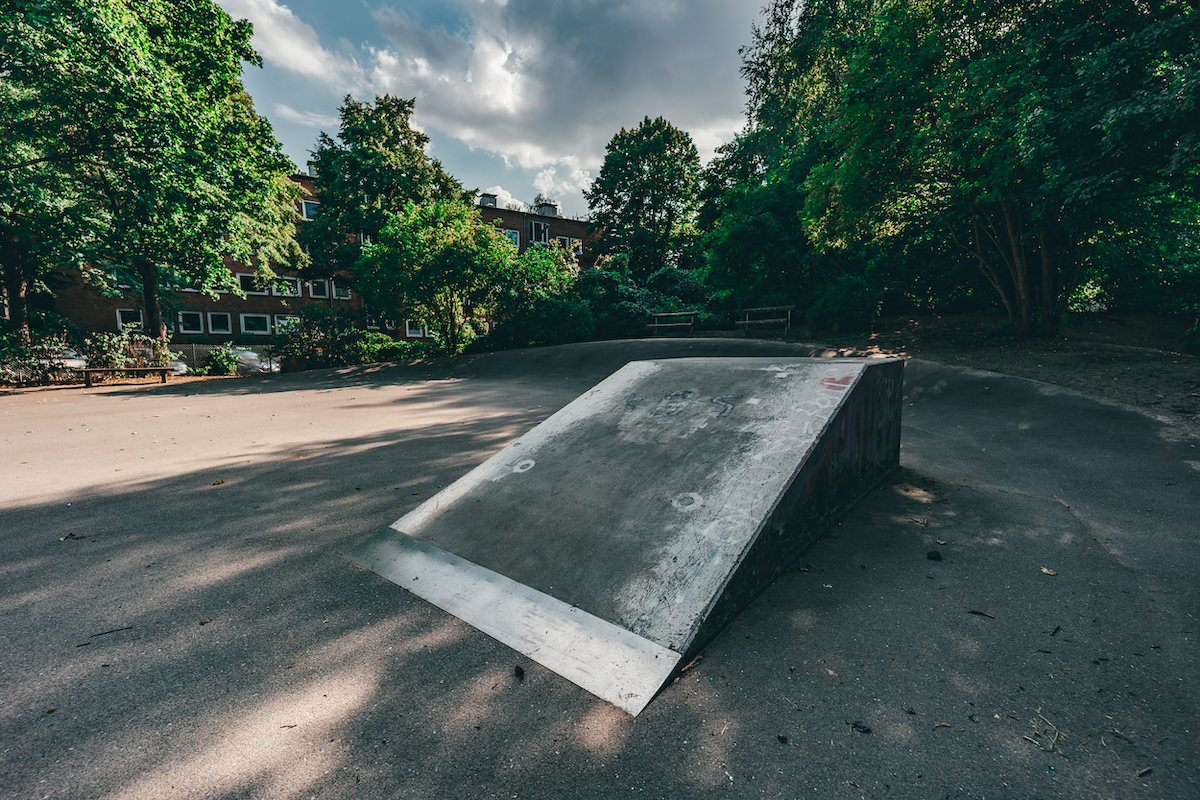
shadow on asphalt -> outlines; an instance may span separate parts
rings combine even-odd
[[[576,353],[541,354],[204,384],[205,393],[309,392],[410,381],[426,401],[493,409],[492,418],[322,442],[301,455],[289,446],[253,463],[176,474],[122,487],[82,487],[65,501],[0,509],[5,589],[0,599],[5,701],[0,708],[0,797],[604,797],[628,794],[658,797],[1192,797],[1197,786],[1195,591],[1196,541],[1186,515],[1199,495],[1184,443],[1165,443],[1151,420],[1010,379],[997,401],[997,378],[910,363],[903,465],[708,646],[701,661],[633,719],[337,554],[414,507],[555,409],[505,408],[493,381],[561,382],[564,403],[623,355],[604,351],[582,366]],[[1158,515],[1133,515],[1131,496]],[[133,392],[170,395],[172,385]]]

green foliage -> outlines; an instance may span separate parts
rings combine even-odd
[[[650,276],[646,282],[646,289],[660,296],[666,302],[673,300],[691,308],[700,308],[707,304],[710,298],[711,292],[697,273],[670,267],[666,267]]]
[[[178,358],[177,354],[171,352],[164,340],[143,335],[135,332],[136,325],[130,324],[115,332],[95,332],[84,340],[80,353],[87,361],[89,367],[97,368],[148,367],[168,367],[171,360]]]
[[[1006,311],[1016,336],[1056,331],[1080,280],[1092,280],[1114,302],[1167,308],[1194,262],[1185,229],[1200,217],[1200,11],[1180,0],[1149,4],[1079,0],[1017,4],[996,0],[775,0],[743,53],[750,125],[704,170],[699,221],[709,250],[707,276],[713,285],[748,299],[774,293],[815,300],[843,274],[862,275],[888,303],[941,306],[977,302],[985,288]]]
[[[473,318],[493,308],[502,286],[508,285],[518,292],[529,292],[526,279],[532,280],[543,268],[554,271],[534,256],[522,268],[514,268],[515,256],[507,239],[481,221],[478,208],[456,199],[435,201],[421,207],[411,202],[391,217],[376,243],[365,247],[357,263],[358,287],[375,315],[416,318],[427,325],[443,350],[451,355],[462,351],[474,336]]]
[[[704,173],[705,201],[701,214],[707,257],[704,273],[707,282],[715,288],[733,293],[745,307],[810,296],[818,280],[817,253],[803,226],[803,176],[795,164],[789,163],[764,172],[754,152],[756,141],[742,138],[721,148]]]
[[[295,188],[285,177],[291,170],[266,120],[257,115],[239,80],[243,62],[261,64],[250,46],[251,24],[234,20],[210,1],[124,0],[19,0],[20,12],[0,15],[0,116],[7,125],[0,149],[0,235],[6,281],[19,306],[29,282],[49,264],[75,267],[104,289],[124,282],[141,286],[148,332],[161,339],[167,334],[158,296],[175,284],[212,293],[219,289],[238,291],[224,259],[236,259],[269,276],[271,262],[299,264],[305,261],[293,238]],[[24,325],[24,310],[17,308],[18,325]]]
[[[446,173],[438,160],[429,158],[424,150],[430,139],[409,125],[415,102],[385,95],[370,103],[357,101],[347,95],[340,110],[340,128],[337,140],[323,132],[319,136],[313,160],[317,169],[314,185],[319,201],[317,218],[301,225],[296,237],[312,256],[311,276],[328,278],[355,269],[364,241],[377,241],[392,215],[401,214],[408,203],[423,205],[439,200],[463,199],[462,185]]]
[[[485,350],[570,343],[591,340],[595,335],[595,321],[592,313],[586,302],[578,296],[549,296],[535,298],[530,304],[518,310],[511,316],[497,323],[491,332],[477,340],[472,350]]]
[[[0,331],[0,382],[8,384],[47,384],[70,379],[72,372],[63,364],[63,354],[69,345],[66,334],[59,332],[36,332],[31,335],[22,335],[16,332]]]
[[[222,343],[207,354],[202,365],[193,372],[198,375],[219,376],[236,375],[239,361],[237,351],[228,343]]]
[[[843,274],[821,292],[806,314],[806,322],[816,330],[838,333],[861,332],[869,329],[878,312],[879,302],[865,279],[857,275]]]
[[[646,336],[654,312],[658,310],[659,298],[652,292],[639,287],[620,272],[601,269],[595,269],[582,272],[576,284],[576,294],[590,308],[594,321],[596,339],[621,338]]]
[[[572,287],[578,274],[578,268],[574,256],[565,250],[557,240],[549,244],[534,243],[514,259],[503,264],[497,278],[498,287],[494,299],[493,311],[497,319],[503,320],[522,312],[538,301],[561,295]]]
[[[426,344],[419,342],[396,341],[384,333],[354,328],[352,319],[320,306],[301,306],[297,311],[297,318],[289,330],[276,336],[271,347],[271,355],[279,360],[282,371],[289,372],[422,357],[429,348]]]
[[[592,223],[601,233],[594,250],[601,255],[627,254],[630,276],[640,280],[666,266],[680,266],[681,259],[692,250],[693,231],[690,227],[696,212],[699,168],[698,152],[690,136],[661,117],[653,120],[647,116],[638,127],[629,131],[623,128],[609,141],[600,174],[585,193],[592,215]]]

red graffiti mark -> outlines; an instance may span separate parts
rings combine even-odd
[[[845,391],[849,386],[853,380],[853,376],[847,376],[839,378],[825,377],[820,380],[820,385],[828,389],[836,391]]]

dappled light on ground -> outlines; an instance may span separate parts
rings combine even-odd
[[[166,797],[205,797],[240,794],[249,789],[256,795],[281,798],[302,797],[344,760],[346,745],[331,737],[373,697],[380,676],[372,669],[358,668],[325,676],[321,679],[240,710],[209,729],[182,737],[186,758],[156,768],[116,792],[106,795],[109,800],[139,800]]]
[[[1163,441],[1153,420],[1097,404],[1078,407],[1070,396],[1043,397],[1017,380],[998,404],[994,380],[910,365],[912,379],[941,391],[910,394],[901,468],[704,648],[704,657],[633,720],[439,610],[352,564],[339,554],[410,511],[595,382],[577,347],[525,354],[546,371],[500,376],[498,355],[412,374],[402,369],[189,384],[5,395],[5,484],[0,487],[0,670],[6,686],[0,710],[0,797],[161,798],[620,797],[925,797],[963,795],[1062,798],[1190,797],[1200,775],[1191,756],[1197,712],[1194,569],[1195,448]]]

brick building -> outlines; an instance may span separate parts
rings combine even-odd
[[[194,290],[163,291],[163,313],[172,329],[171,344],[212,344],[227,342],[249,345],[268,340],[271,335],[284,329],[295,316],[299,307],[315,305],[341,312],[367,329],[383,331],[399,339],[421,339],[427,336],[426,329],[413,320],[371,320],[362,297],[352,288],[349,274],[330,280],[305,280],[283,273],[283,287],[258,286],[251,269],[232,261],[228,265],[246,296],[223,292],[214,300]],[[141,296],[134,286],[127,297],[107,297],[83,281],[78,273],[61,270],[53,272],[48,281],[55,293],[54,309],[73,323],[89,331],[115,331],[127,323],[142,323]],[[483,194],[479,200],[484,221],[494,224],[521,252],[536,242],[557,241],[583,261],[586,257],[587,222],[560,217],[556,205],[546,204],[531,212],[497,208],[495,195]],[[312,176],[300,174],[291,177],[306,190],[299,209],[303,218],[311,219],[319,212],[319,198],[315,196]]]

